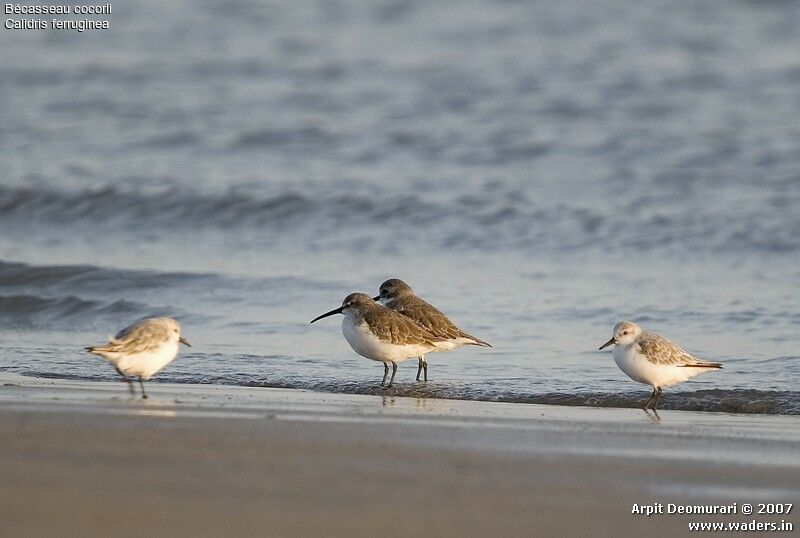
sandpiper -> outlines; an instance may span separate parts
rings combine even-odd
[[[662,393],[662,389],[687,380],[703,372],[721,369],[722,364],[704,361],[693,356],[671,341],[652,332],[643,329],[635,323],[628,321],[622,321],[613,328],[613,337],[599,348],[601,350],[615,343],[613,354],[617,366],[633,380],[650,386],[654,389],[649,399],[644,406],[645,411],[650,407],[654,412]]]
[[[426,353],[435,349],[443,340],[409,318],[377,303],[366,293],[352,293],[344,299],[342,306],[315,318],[311,323],[335,314],[344,314],[342,325],[342,333],[354,351],[363,357],[384,363],[384,374],[381,385],[385,385],[388,372],[388,365],[392,364],[392,376],[387,386],[391,387],[397,370],[397,363]]]
[[[147,398],[143,382],[170,363],[176,357],[180,343],[190,346],[189,342],[180,335],[181,327],[175,319],[163,317],[145,319],[120,330],[106,345],[86,347],[86,351],[101,356],[113,364],[117,371],[128,384],[131,393],[136,394],[130,376],[138,376],[143,399]]]
[[[447,351],[467,345],[475,345],[485,347],[492,347],[490,344],[461,330],[446,316],[436,308],[415,294],[410,286],[400,279],[388,279],[379,288],[379,295],[373,298],[390,309],[399,312],[425,328],[441,340],[432,351]],[[424,355],[418,356],[418,368],[416,380],[420,381],[420,374],[424,369],[424,381],[428,381],[428,365]]]

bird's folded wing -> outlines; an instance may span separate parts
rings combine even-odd
[[[397,345],[424,345],[433,347],[437,341],[441,341],[444,339],[435,335],[411,319],[397,312],[392,311],[365,314],[365,319],[371,332],[381,340],[390,342]]]
[[[409,300],[400,299],[393,304],[392,308],[397,311],[410,318],[429,331],[435,336],[441,339],[455,339],[465,334],[440,311],[428,303],[418,297],[414,297]]]
[[[166,326],[156,321],[147,319],[124,328],[118,332],[116,336],[104,347],[111,351],[130,353],[140,353],[154,350],[165,343],[169,338],[169,331]]]
[[[659,365],[707,367],[715,367],[716,363],[708,363],[695,357],[678,346],[669,340],[653,333],[645,333],[638,343],[642,354],[646,357],[649,362]]]

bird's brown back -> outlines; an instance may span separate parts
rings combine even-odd
[[[376,304],[376,308],[372,308],[363,314],[364,321],[368,324],[370,331],[383,341],[387,341],[399,345],[425,345],[434,347],[437,342],[444,340],[405,315]]]

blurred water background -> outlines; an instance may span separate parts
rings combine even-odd
[[[161,313],[178,317],[191,344],[155,381],[218,383],[377,393],[383,366],[356,356],[342,337],[335,317],[309,327],[308,320],[338,305],[349,291],[375,292],[384,278],[401,277],[466,330],[494,343],[493,349],[468,348],[429,356],[431,382],[415,384],[416,360],[401,364],[393,394],[584,405],[634,405],[650,390],[627,379],[607,352],[596,351],[620,319],[631,319],[726,367],[666,392],[664,408],[800,414],[800,300],[800,3],[779,1],[489,1],[349,0],[273,2],[139,0],[113,3],[110,31],[0,31],[0,369],[30,375],[114,380],[114,369],[81,350],[140,317]]]

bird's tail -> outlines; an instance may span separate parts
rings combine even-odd
[[[472,342],[469,342],[468,345],[475,345],[483,347],[494,347],[487,342],[482,340],[467,333],[462,332],[461,337],[463,338],[472,340]]]
[[[686,364],[682,367],[702,368],[717,369],[721,369],[724,367],[720,363],[712,362],[698,362],[694,364]]]

